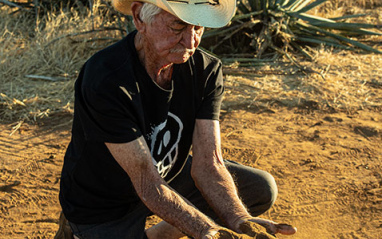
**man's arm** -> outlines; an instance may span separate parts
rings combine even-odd
[[[278,233],[290,235],[295,233],[297,229],[287,224],[281,224],[268,220],[251,216],[239,198],[236,187],[231,175],[224,164],[221,152],[220,139],[220,133],[219,122],[215,120],[200,120],[196,120],[193,138],[193,160],[191,173],[197,187],[202,193],[204,197],[222,220],[226,222],[228,228],[238,232],[244,232],[249,235],[253,228],[252,222],[259,224],[266,228],[268,232],[274,234]]]
[[[233,178],[225,166],[222,158],[220,142],[220,131],[219,122],[215,120],[204,120],[198,119],[196,121],[193,138],[193,157],[191,173],[196,185],[210,205],[222,220],[224,220],[228,227],[238,232],[237,223],[243,218],[250,218],[250,215],[239,198]]]
[[[132,142],[120,144],[106,143],[106,145],[115,159],[128,174],[138,195],[147,207],[154,213],[183,232],[195,238],[207,238],[205,236],[218,230],[219,227],[210,219],[199,211],[188,201],[173,190],[160,176],[152,162],[150,152],[144,139],[142,137]]]

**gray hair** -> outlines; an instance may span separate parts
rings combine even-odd
[[[148,24],[151,24],[153,21],[155,16],[160,13],[162,9],[158,7],[157,6],[150,3],[143,3],[143,5],[139,14],[140,19],[144,22]]]

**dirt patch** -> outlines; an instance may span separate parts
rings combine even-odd
[[[53,238],[54,234],[58,227],[58,214],[60,210],[58,202],[59,182],[64,153],[70,138],[70,125],[71,115],[54,117],[34,125],[24,124],[11,136],[13,124],[0,124],[0,205],[1,203],[0,229],[2,233],[2,238]]]
[[[302,114],[297,111],[280,108],[273,113],[255,113],[241,110],[233,111],[224,117],[222,130],[224,154],[225,157],[268,171],[274,175],[279,186],[279,197],[274,208],[265,216],[276,221],[286,221],[298,227],[300,232],[291,238],[380,238],[382,234],[382,194],[381,167],[382,151],[380,147],[382,139],[380,135],[364,133],[360,134],[353,129],[374,129],[371,133],[380,130],[382,118],[378,112],[362,111],[356,115],[350,116],[340,112],[331,114],[315,112],[308,114]],[[284,235],[279,238],[289,238]]]

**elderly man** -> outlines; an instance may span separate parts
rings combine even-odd
[[[200,42],[205,27],[221,27],[229,22],[235,11],[235,0],[144,0],[145,3],[119,0],[113,2],[117,10],[132,15],[137,30],[129,34],[126,38],[96,54],[85,63],[75,84],[75,110],[71,142],[66,152],[61,181],[60,204],[76,238],[179,238],[186,235],[195,238],[274,238],[271,234],[293,234],[297,230],[293,227],[256,217],[270,208],[276,199],[277,188],[272,176],[265,172],[222,159],[218,119],[223,92],[222,67],[219,60],[197,48]],[[145,231],[146,217],[155,214],[164,220]]]

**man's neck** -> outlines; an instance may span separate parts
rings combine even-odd
[[[167,90],[171,88],[171,84],[173,68],[173,64],[171,63],[165,62],[161,59],[156,58],[157,55],[153,52],[152,53],[152,48],[148,44],[144,47],[146,43],[142,35],[138,32],[135,37],[134,41],[135,47],[137,51],[139,59],[141,63],[144,67],[151,79],[162,88]]]

